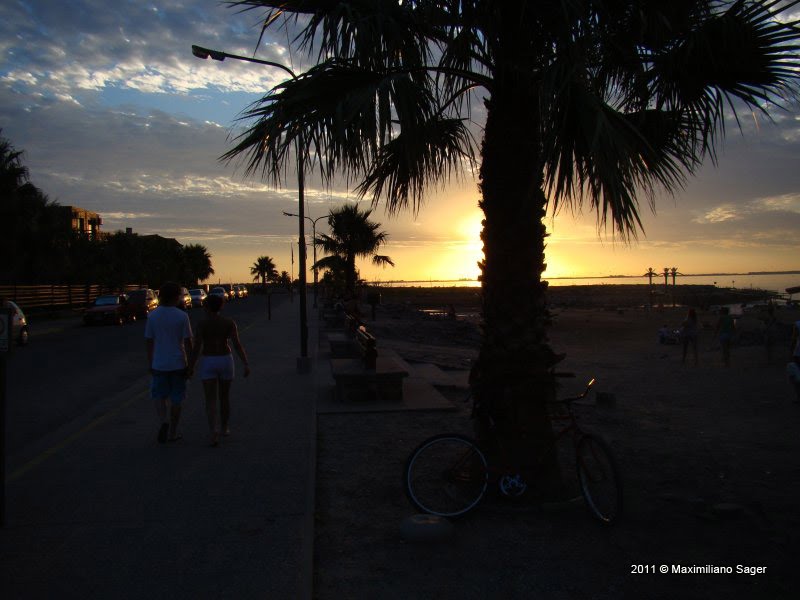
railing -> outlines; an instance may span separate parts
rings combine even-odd
[[[129,284],[121,287],[113,287],[96,284],[89,285],[83,284],[61,285],[0,285],[0,297],[15,302],[24,310],[37,309],[82,308],[92,301],[96,296],[108,293],[113,293],[121,291],[125,292],[147,286],[136,284]]]

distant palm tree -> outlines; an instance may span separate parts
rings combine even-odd
[[[278,280],[278,273],[274,262],[272,258],[268,256],[259,256],[250,269],[250,274],[253,275],[253,281],[261,280],[263,288],[266,288],[267,282]]]
[[[658,273],[651,267],[649,267],[647,271],[644,275],[644,276],[648,277],[648,279],[650,287],[652,287],[652,283],[653,277],[658,275]]]
[[[242,118],[254,120],[223,158],[244,157],[247,169],[277,183],[297,164],[296,148],[328,179],[338,175],[359,182],[356,190],[395,211],[419,208],[426,194],[479,161],[480,208],[483,212],[482,343],[472,374],[475,392],[486,414],[515,425],[493,431],[523,431],[533,443],[552,438],[546,403],[557,394],[553,367],[562,357],[548,345],[549,316],[544,280],[547,212],[590,204],[602,228],[609,224],[623,240],[634,238],[641,229],[639,197],[652,203],[658,189],[677,192],[709,155],[713,161],[728,118],[739,113],[766,115],[777,102],[797,95],[799,29],[790,11],[796,3],[767,0],[715,0],[602,2],[597,0],[541,1],[432,0],[330,1],[241,0],[229,3],[246,10],[264,8],[263,28],[301,27],[294,39],[298,51],[309,55],[308,70],[271,88]],[[479,117],[482,137],[478,147],[468,124]]]
[[[184,260],[186,267],[189,283],[196,284],[206,279],[215,273],[211,263],[211,255],[205,246],[198,244],[190,244],[183,247]]]
[[[285,271],[280,271],[280,275],[277,277],[276,281],[288,289],[291,289],[292,281],[289,272]]]
[[[347,204],[338,209],[331,211],[328,218],[328,224],[330,228],[330,235],[320,234],[315,242],[329,255],[317,261],[317,268],[327,269],[344,272],[346,293],[354,293],[357,279],[356,258],[362,257],[371,258],[373,264],[394,266],[394,262],[387,256],[377,254],[378,249],[387,241],[388,233],[379,230],[382,224],[370,221],[371,210],[360,210],[356,204]]]

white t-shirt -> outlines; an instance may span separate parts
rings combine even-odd
[[[174,371],[183,369],[188,365],[184,347],[184,340],[192,338],[192,332],[189,317],[184,311],[172,306],[158,306],[147,318],[145,329],[145,339],[154,339],[154,350],[151,368],[161,371]]]

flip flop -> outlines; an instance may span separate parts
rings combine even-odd
[[[167,441],[171,443],[179,441],[183,439],[183,437],[180,433],[173,438],[169,438]]]

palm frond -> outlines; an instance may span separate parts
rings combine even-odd
[[[551,101],[550,130],[543,143],[545,183],[553,210],[557,212],[564,204],[576,209],[586,197],[598,216],[598,224],[603,227],[611,219],[615,232],[623,238],[635,237],[641,225],[637,195],[642,192],[651,202],[656,185],[670,191],[682,187],[687,172],[693,172],[700,163],[701,153],[697,143],[685,130],[686,124],[679,113],[652,109],[625,113],[614,108],[576,81],[564,88],[559,97]]]
[[[459,119],[435,117],[418,124],[417,128],[405,128],[393,139],[382,147],[356,191],[362,197],[371,196],[373,204],[385,197],[389,211],[395,212],[411,207],[415,213],[419,210],[427,187],[431,185],[443,184],[452,176],[458,177],[462,175],[465,164],[472,167],[475,163],[474,141],[464,122]]]
[[[329,269],[335,272],[343,272],[346,267],[346,263],[344,259],[336,254],[318,259],[312,268],[323,269]]]
[[[372,259],[372,263],[377,266],[381,266],[385,267],[387,265],[394,267],[395,263],[391,259],[389,256],[381,255],[374,255]]]
[[[704,150],[715,157],[715,145],[719,133],[723,131],[726,104],[737,121],[741,106],[767,114],[767,106],[797,96],[797,81],[800,74],[800,61],[798,57],[800,30],[795,23],[784,23],[776,18],[777,14],[798,3],[746,2],[741,0],[731,4],[725,11],[710,16],[672,46],[654,56],[651,74],[652,95],[660,105],[686,113],[689,127],[700,134]]]

